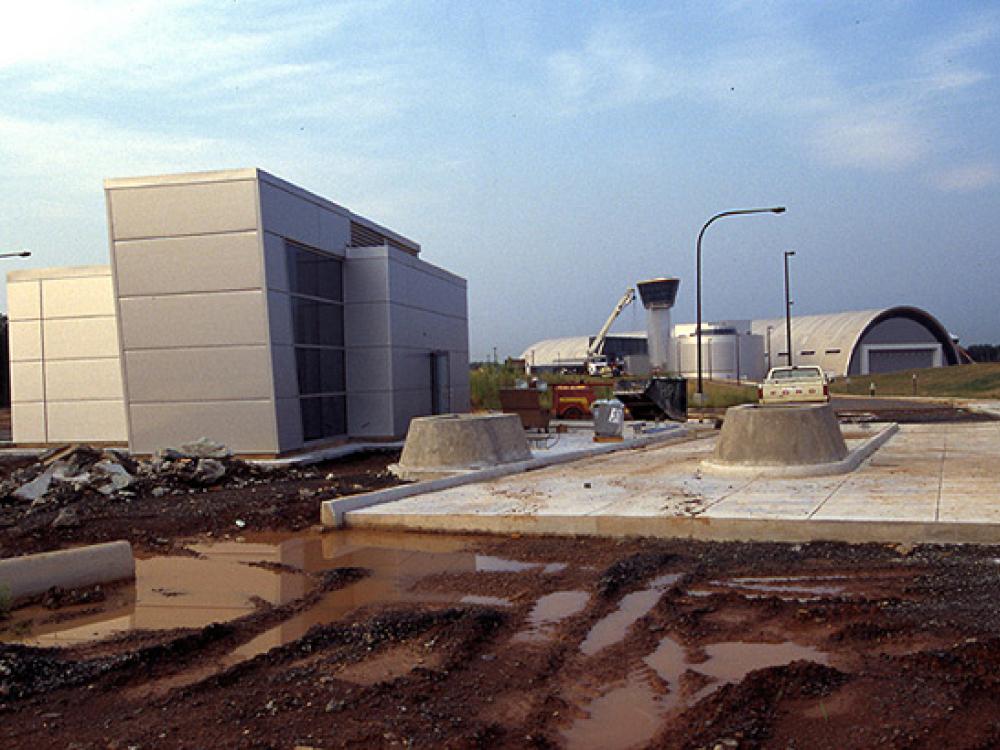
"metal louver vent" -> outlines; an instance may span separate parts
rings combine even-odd
[[[356,222],[352,221],[350,226],[351,232],[350,246],[355,247],[375,247],[388,245],[413,255],[417,255],[417,249],[403,245],[385,236],[379,232]]]

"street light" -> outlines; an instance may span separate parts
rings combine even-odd
[[[696,253],[696,298],[697,316],[696,331],[697,365],[697,390],[695,398],[696,403],[700,405],[704,402],[703,383],[702,356],[702,290],[701,277],[702,259],[701,246],[704,233],[711,224],[721,218],[731,216],[762,213],[782,214],[787,210],[784,206],[777,207],[732,210],[719,213],[711,217],[702,227],[697,238]]]
[[[767,338],[766,343],[767,345],[766,347],[767,365],[769,371],[772,367],[771,335],[771,334],[774,329],[774,327],[769,324],[766,328],[766,332]]]
[[[31,252],[27,250],[20,251],[0,253],[0,258],[19,257],[27,257],[31,256]]]
[[[789,257],[795,255],[795,251],[784,251],[784,272],[785,292],[786,314],[786,341],[788,357],[788,367],[793,366],[792,338],[790,310],[791,304],[789,284],[789,265],[788,263]]]

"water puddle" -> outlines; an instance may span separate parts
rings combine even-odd
[[[581,651],[588,656],[595,654],[602,649],[623,639],[631,625],[650,611],[660,599],[664,591],[681,578],[683,574],[666,574],[658,577],[649,583],[648,588],[625,595],[616,610],[603,618],[594,625],[581,645]]]
[[[614,688],[589,703],[585,708],[587,716],[576,721],[562,733],[568,747],[572,750],[622,750],[642,746],[649,742],[661,728],[667,708],[664,698],[655,692],[647,679],[637,672],[629,676],[624,684]]]
[[[514,636],[514,641],[542,641],[547,640],[552,636],[555,626],[561,621],[584,610],[590,599],[590,595],[583,591],[561,591],[543,596],[538,600],[528,616],[527,628]]]
[[[689,659],[686,649],[670,636],[661,639],[657,648],[643,659],[648,670],[642,669],[631,672],[622,683],[611,683],[603,694],[581,706],[586,714],[562,733],[570,750],[623,750],[647,744],[675,713],[697,703],[726,684],[741,682],[751,671],[769,667],[782,666],[798,660],[806,660],[827,664],[827,655],[817,649],[792,642],[772,643],[728,642],[710,644],[704,648],[705,661],[696,662]],[[653,687],[653,672],[667,687],[666,693]],[[695,679],[685,682],[684,675],[695,671]]]
[[[848,593],[848,585],[853,579],[848,576],[818,576],[796,577],[767,576],[763,577],[740,577],[722,580],[711,580],[704,586],[691,588],[686,594],[696,597],[705,597],[730,591],[735,592],[748,599],[754,599],[774,597],[786,601],[813,601],[827,597],[844,595]]]
[[[200,557],[157,557],[138,560],[134,591],[119,597],[121,605],[66,621],[67,616],[87,606],[61,610],[59,623],[38,624],[53,614],[46,610],[18,612],[18,617],[34,621],[9,630],[1,637],[40,646],[62,646],[98,640],[122,632],[141,629],[199,628],[214,622],[231,620],[254,611],[260,603],[279,605],[304,596],[315,584],[308,574],[345,566],[370,569],[371,575],[340,590],[327,593],[314,606],[244,644],[226,657],[226,663],[235,663],[301,637],[312,626],[336,621],[362,606],[385,603],[474,604],[490,606],[510,606],[508,599],[455,591],[431,592],[411,590],[417,581],[430,575],[484,572],[517,573],[563,563],[531,563],[462,551],[469,541],[460,537],[360,531],[346,531],[333,534],[307,535],[261,535],[245,540],[201,543],[190,546]]]

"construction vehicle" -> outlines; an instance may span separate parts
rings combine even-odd
[[[609,362],[603,351],[609,330],[624,309],[635,300],[635,288],[629,287],[617,303],[612,312],[588,348],[585,362],[587,373],[592,376],[603,376],[614,375],[615,365]]]

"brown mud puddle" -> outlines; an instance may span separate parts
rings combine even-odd
[[[198,556],[143,559],[132,593],[109,592],[106,602],[60,609],[57,623],[20,612],[5,637],[58,647],[35,649],[0,642],[0,746],[105,748],[110,737],[122,747],[517,747],[618,748],[750,747],[999,746],[1000,732],[992,723],[1000,702],[1000,615],[993,604],[1000,596],[995,553],[969,548],[922,548],[905,556],[880,546],[715,544],[675,541],[481,537],[350,531],[316,535],[269,535],[189,546]]]

